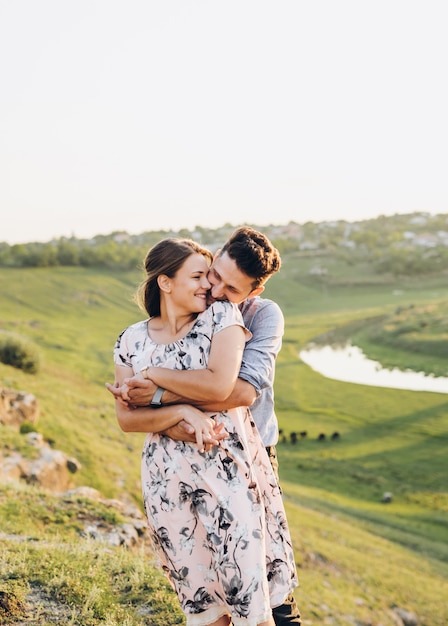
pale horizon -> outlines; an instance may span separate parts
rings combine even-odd
[[[11,244],[74,236],[81,239],[118,231],[136,234],[146,231],[247,224],[264,225],[342,220],[361,221],[383,215],[422,212],[448,214],[448,95],[443,79],[448,52],[447,23],[448,5],[440,0],[413,1],[395,0],[361,3],[356,0],[302,2],[254,0],[208,3],[201,0],[129,0],[80,0],[74,4],[53,0],[0,2],[0,40],[2,97],[0,101],[0,242]]]

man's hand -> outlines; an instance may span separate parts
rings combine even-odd
[[[157,387],[151,380],[143,378],[139,376],[134,376],[124,380],[124,383],[127,387],[127,396],[130,403],[134,406],[148,406],[152,400],[152,399]]]
[[[105,383],[105,385],[108,390],[120,404],[128,408],[133,408],[129,401],[125,399],[126,395],[126,391],[116,380],[113,385],[109,383]]]
[[[198,444],[200,451],[208,451],[214,446],[219,444],[222,440],[228,437],[228,433],[225,429],[224,424],[218,424],[214,419],[207,417],[200,411],[194,407],[187,405],[182,405],[182,410],[185,416],[185,418],[173,426],[165,430],[161,433],[175,440]]]
[[[161,433],[175,440],[192,443],[196,443],[195,430],[190,424],[183,420]],[[228,434],[225,430],[223,424],[216,424],[214,427],[214,437],[218,442],[226,438]],[[213,446],[210,444],[206,444],[206,450]]]
[[[161,433],[169,437],[174,440],[187,442],[194,443],[196,442],[195,435],[195,429],[189,424],[183,420],[182,421],[171,427],[167,429]]]
[[[137,375],[132,377],[124,379],[123,383],[120,387],[116,381],[113,385],[106,383],[106,387],[113,396],[125,406],[137,407],[140,406],[149,406],[157,387],[150,379],[143,379],[141,376]]]

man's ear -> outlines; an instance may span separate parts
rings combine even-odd
[[[264,286],[260,286],[251,291],[247,298],[247,299],[251,299],[257,296],[262,293],[265,289],[265,287]]]
[[[221,252],[221,249],[219,249],[214,253],[213,257],[213,261],[212,261],[213,263],[220,254]]]
[[[171,288],[170,279],[167,275],[162,274],[157,277],[157,281],[159,288],[162,292],[169,293],[171,292]]]

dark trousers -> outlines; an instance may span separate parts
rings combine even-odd
[[[273,609],[273,615],[276,626],[285,626],[289,624],[301,625],[302,624],[299,610],[292,593],[286,599],[283,605],[280,606]],[[277,480],[279,480],[278,469],[278,461],[275,446],[268,446],[266,449]]]
[[[290,624],[300,625],[302,624],[300,615],[298,607],[294,598],[291,593],[282,605],[273,609],[273,615],[276,626],[282,626]]]

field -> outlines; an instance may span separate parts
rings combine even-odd
[[[311,370],[297,358],[301,348],[313,338],[330,331],[382,315],[393,315],[398,308],[422,305],[446,306],[448,295],[445,278],[387,282],[369,274],[368,268],[334,267],[334,281],[324,283],[307,279],[307,262],[291,257],[268,285],[266,295],[280,302],[286,317],[286,333],[276,375],[276,409],[284,436],[278,447],[281,480],[294,542],[301,585],[296,594],[306,624],[395,626],[399,610],[413,612],[424,626],[445,626],[448,621],[448,568],[447,491],[448,395],[374,388],[328,380]],[[42,357],[41,372],[32,376],[0,363],[1,386],[35,393],[42,409],[38,429],[60,449],[82,461],[82,471],[76,475],[76,484],[94,487],[110,498],[129,496],[140,505],[139,464],[143,435],[122,434],[116,424],[112,402],[103,384],[113,377],[112,349],[116,336],[128,324],[142,317],[131,298],[140,274],[64,268],[46,269],[0,269],[0,329],[13,330],[37,343]],[[103,548],[78,541],[74,529],[59,520],[66,514],[53,512],[52,496],[23,487],[0,486],[1,545],[4,556],[0,592],[17,588],[17,598],[35,583],[72,609],[58,623],[91,625],[158,624],[183,623],[172,597],[158,572],[144,556],[112,551],[109,559]],[[410,353],[382,346],[384,358],[407,363]],[[137,615],[134,607],[149,600],[154,598],[151,615]],[[11,537],[24,534],[37,538],[33,546],[24,545]],[[7,434],[8,447],[21,446],[20,435]],[[291,444],[290,432],[307,432],[306,436]],[[2,611],[0,601],[0,624],[16,623]],[[383,493],[392,493],[392,503],[382,503]],[[32,624],[46,624],[45,617],[36,617]],[[419,356],[430,368],[431,357]],[[90,560],[91,576],[85,574]]]

